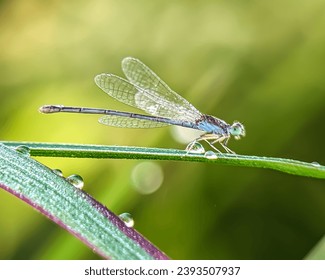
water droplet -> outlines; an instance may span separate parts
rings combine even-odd
[[[312,162],[311,164],[315,167],[320,167],[321,165],[317,162]]]
[[[206,158],[211,159],[217,159],[218,158],[215,152],[211,151],[207,151],[204,155]]]
[[[119,218],[124,222],[127,227],[133,227],[134,225],[134,220],[131,215],[130,213],[123,213],[119,215]]]
[[[195,143],[190,143],[186,148],[186,150],[190,153],[201,154],[205,153],[205,150],[201,143],[197,142],[193,142]]]
[[[52,169],[52,172],[61,177],[63,177],[63,172],[59,169]]]
[[[143,194],[150,194],[158,190],[159,188],[162,184],[164,177],[164,175],[162,169],[159,164],[152,162],[143,162],[138,164],[133,168],[131,176],[134,188],[140,193]]]
[[[80,175],[74,174],[69,176],[65,179],[75,187],[79,189],[82,189],[84,185],[84,183],[83,179]]]
[[[22,145],[18,146],[15,148],[16,151],[26,156],[30,156],[30,148],[26,146]]]

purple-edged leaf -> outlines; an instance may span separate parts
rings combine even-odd
[[[93,250],[105,258],[114,259],[168,259],[168,257],[132,228],[127,227],[122,220],[93,198],[81,190],[77,188],[48,168],[35,160],[30,158],[27,150],[23,148],[19,152],[0,143],[0,187],[21,199],[70,232],[84,242]]]

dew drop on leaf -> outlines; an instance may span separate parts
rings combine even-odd
[[[61,177],[63,177],[63,172],[59,169],[52,169],[52,172]]]
[[[74,174],[69,176],[65,179],[75,187],[79,189],[82,189],[84,185],[84,183],[83,179],[80,175]]]
[[[202,154],[205,153],[205,150],[201,143],[197,142],[193,143],[190,143],[186,148],[186,150],[190,153],[198,154]]]
[[[217,159],[217,156],[215,152],[211,151],[207,151],[204,155],[206,158],[211,159]]]
[[[28,156],[30,156],[30,148],[26,146],[22,145],[18,146],[15,148],[15,150],[23,155]]]
[[[315,162],[310,163],[312,164],[312,166],[316,167],[320,167],[320,164],[319,163],[314,161]]]
[[[134,225],[134,220],[131,215],[130,213],[123,213],[119,215],[119,218],[124,222],[127,227],[133,227]]]

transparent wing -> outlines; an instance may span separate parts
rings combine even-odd
[[[102,124],[110,126],[126,128],[154,128],[168,126],[169,124],[147,120],[140,119],[127,117],[119,116],[112,116],[108,115],[110,116],[104,116],[100,118],[99,117],[99,122]]]
[[[101,89],[112,97],[125,104],[138,108],[135,97],[141,90],[136,87],[129,82],[119,77],[112,74],[100,74],[95,77],[95,82]]]
[[[172,109],[162,100],[157,100],[157,96],[152,96],[152,98],[149,98],[150,92],[145,91],[137,86],[132,84],[128,81],[120,77],[116,76],[112,74],[100,74],[95,77],[95,82],[101,89],[112,97],[123,103],[140,109],[152,115],[157,116],[161,116],[169,118],[174,118],[174,113],[170,111]],[[166,106],[161,106],[160,103],[166,104]]]
[[[105,92],[117,100],[126,104],[140,109],[154,116],[164,117],[174,119],[193,122],[202,115],[193,107],[195,111],[194,112],[182,106],[168,101],[162,96],[151,90],[141,88],[118,76],[111,74],[100,74],[95,77],[95,83]]]
[[[127,57],[122,60],[122,69],[125,75],[130,82],[144,89],[153,90],[168,98],[172,101],[177,100],[185,101],[185,103],[189,103],[185,99],[181,97],[170,89],[168,85],[157,76],[152,70],[139,60],[131,57]]]
[[[153,115],[192,122],[201,117],[202,114],[192,105],[182,97],[170,89],[167,84],[163,81],[149,68],[138,59],[128,57],[123,59],[122,64],[122,69],[129,81],[136,86],[144,90],[137,95],[137,105],[143,110]]]

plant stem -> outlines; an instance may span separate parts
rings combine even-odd
[[[190,153],[184,150],[138,147],[114,146],[90,145],[67,144],[51,143],[21,142],[9,142],[1,142],[6,145],[16,147],[22,145],[29,147],[32,156],[55,157],[93,158],[131,159],[169,160],[178,161],[206,162],[216,164],[237,166],[263,168],[271,169],[290,174],[323,179],[325,178],[325,167],[315,162],[310,163],[289,159],[268,157],[239,155],[220,153],[216,154],[217,158],[212,159],[202,154]]]

